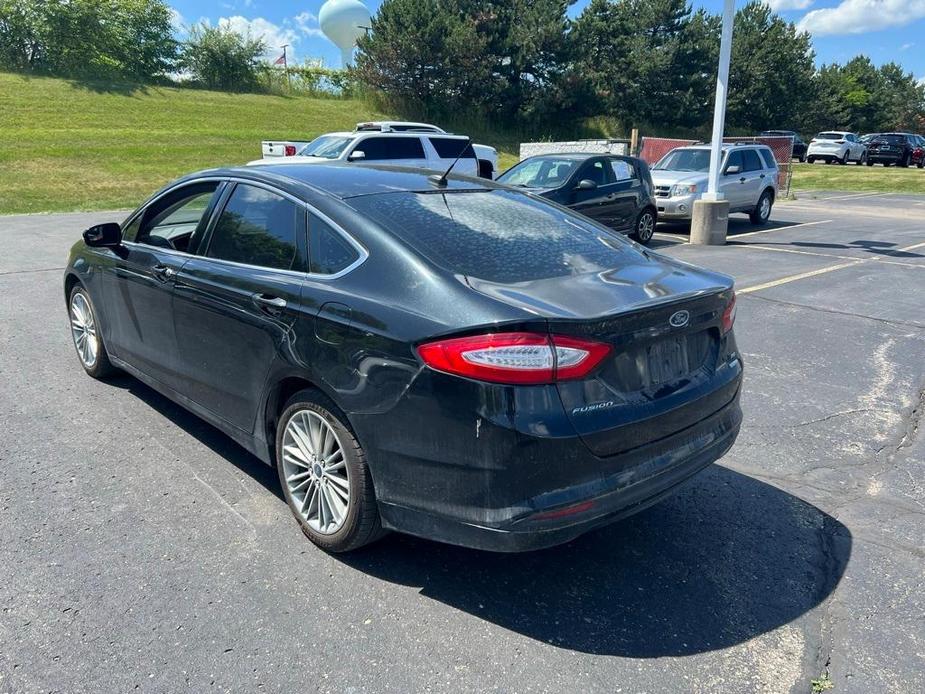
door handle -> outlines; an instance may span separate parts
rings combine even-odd
[[[767,176],[766,175],[762,173],[761,175],[760,173],[760,178],[763,179]]]
[[[260,293],[256,293],[251,296],[253,301],[258,307],[271,313],[277,313],[286,308],[287,304],[286,300],[280,297],[268,295]]]
[[[745,183],[747,179],[745,177],[741,177],[739,180],[740,183],[743,184]]]
[[[168,281],[174,278],[178,272],[172,268],[163,264],[160,264],[153,266],[152,271],[156,278],[162,281]]]

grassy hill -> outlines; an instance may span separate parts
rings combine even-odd
[[[123,88],[80,84],[61,79],[32,77],[0,73],[0,214],[53,211],[130,208],[166,182],[191,171],[219,165],[240,164],[259,157],[261,139],[283,138],[309,139],[328,130],[352,129],[358,121],[386,118],[388,114],[376,113],[365,101],[235,94],[163,87]],[[504,161],[514,161],[509,145]]]

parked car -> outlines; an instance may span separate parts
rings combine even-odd
[[[498,177],[498,182],[527,189],[531,192],[570,208],[607,226],[630,235],[640,243],[648,244],[654,232],[657,216],[652,180],[647,164],[635,157],[578,153],[564,153],[529,157],[519,162]]]
[[[922,149],[919,136],[908,133],[882,133],[875,136],[868,145],[868,156],[867,163],[869,167],[878,162],[887,167],[894,164],[902,167],[908,167],[911,163],[922,167],[925,153]]]
[[[769,130],[760,132],[760,136],[769,137],[793,137],[792,159],[795,158],[801,163],[806,161],[807,145],[800,135],[794,131],[788,130]]]
[[[811,164],[818,160],[822,160],[829,164],[838,163],[843,165],[853,161],[859,165],[866,163],[868,155],[867,147],[858,141],[858,136],[854,133],[843,131],[825,131],[819,133],[810,141],[807,151],[807,161]]]
[[[730,203],[730,211],[747,213],[754,224],[763,224],[768,221],[778,191],[778,167],[770,148],[764,145],[739,143],[722,145],[720,191]],[[711,152],[709,145],[694,145],[673,149],[654,165],[651,172],[654,185],[659,219],[666,221],[690,221],[694,203],[706,191]]]
[[[425,168],[435,171],[445,171],[462,152],[461,159],[455,168],[460,174],[478,175],[478,165],[476,156],[468,138],[464,136],[441,134],[419,134],[415,132],[393,132],[355,131],[328,133],[317,138],[304,148],[297,155],[280,159],[261,159],[249,162],[248,166],[260,166],[268,164],[318,164],[336,162],[359,162],[382,163],[397,166]]]
[[[357,123],[355,132],[408,132],[450,134],[433,124],[415,122],[399,121],[375,121]],[[261,145],[263,158],[271,158],[295,156],[303,154],[305,149],[312,143],[305,141],[263,141]],[[493,178],[498,167],[498,153],[494,147],[474,143],[472,147],[477,159],[479,175],[489,179]]]
[[[474,177],[435,177],[430,171],[366,165],[276,164],[199,172],[168,185],[121,223],[91,226],[73,248],[62,280],[73,339],[82,369],[97,378],[122,369],[207,421],[277,470],[285,498],[305,535],[328,551],[345,551],[364,545],[389,529],[472,547],[508,552],[558,544],[652,504],[729,450],[739,432],[742,362],[734,337],[735,297],[731,278],[646,251],[581,215],[524,191]]]

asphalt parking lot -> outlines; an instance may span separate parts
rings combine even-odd
[[[685,229],[661,225],[653,243],[661,252],[734,275],[739,293],[737,337],[746,365],[743,431],[731,453],[672,497],[640,514],[556,549],[522,555],[491,555],[395,535],[351,556],[327,556],[305,540],[287,510],[274,472],[207,425],[128,376],[104,384],[84,376],[71,345],[61,283],[67,248],[90,223],[122,219],[109,213],[0,217],[0,692],[165,691],[476,692],[806,692],[827,670],[837,692],[915,692],[925,688],[925,426],[925,197],[830,193],[778,204],[768,227],[755,229],[744,216],[731,222],[730,244],[717,249],[686,245]]]

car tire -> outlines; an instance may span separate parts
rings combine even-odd
[[[754,208],[749,215],[751,223],[755,225],[761,225],[766,224],[770,216],[774,200],[774,193],[769,189],[763,192]]]
[[[918,167],[916,168],[922,169],[924,166],[925,168],[925,161],[919,161],[916,166]]]
[[[875,162],[869,159],[866,160],[866,164],[868,167],[872,167],[873,166]]]
[[[814,157],[807,157],[807,159],[806,161],[810,164],[814,164],[816,160]]]
[[[838,160],[839,165],[843,166],[848,164],[849,158],[849,152],[846,150],[843,156],[840,160]]]
[[[80,362],[87,374],[96,379],[105,379],[117,370],[111,363],[102,336],[102,328],[99,318],[89,294],[82,284],[76,283],[71,290],[68,302],[68,313],[71,325],[72,340]]]
[[[276,455],[277,469],[286,501],[304,534],[320,548],[333,553],[347,552],[369,544],[386,533],[382,528],[371,475],[364,450],[340,410],[327,398],[316,390],[307,389],[298,392],[288,400],[279,419],[276,435]]]
[[[910,158],[908,153],[903,156],[902,160],[897,165],[903,168],[908,168],[909,166]]]
[[[867,155],[865,151],[856,162],[856,165],[860,166],[866,163],[867,159]]]
[[[654,233],[656,221],[656,213],[650,208],[645,208],[640,212],[635,221],[633,230],[631,237],[639,243],[645,245],[649,244]]]
[[[798,157],[798,161],[801,163],[805,163],[807,160],[807,158],[805,154],[802,155]]]

